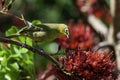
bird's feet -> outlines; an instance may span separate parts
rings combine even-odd
[[[25,47],[26,45],[25,41],[22,45],[22,47]]]

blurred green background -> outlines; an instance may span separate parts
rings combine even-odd
[[[16,14],[20,15],[20,13],[23,13],[25,17],[27,17],[28,20],[33,20],[38,19],[42,21],[43,22],[56,23],[54,22],[61,23],[65,23],[70,19],[74,18],[78,18],[79,14],[79,13],[75,6],[74,5],[73,1],[71,0],[16,0],[13,5],[12,8],[12,12],[16,13]]]

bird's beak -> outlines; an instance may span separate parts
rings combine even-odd
[[[66,36],[69,40],[70,36],[68,33]]]

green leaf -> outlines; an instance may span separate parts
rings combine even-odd
[[[11,64],[10,65],[14,70],[18,71],[19,70],[19,66],[17,62]]]
[[[12,80],[10,76],[7,74],[6,73],[5,78],[7,80]]]
[[[10,35],[16,33],[17,33],[18,29],[14,26],[11,27],[11,28],[6,31],[6,35]]]
[[[12,35],[17,33],[18,31],[17,27],[16,26],[12,26],[11,28],[6,31],[6,36]],[[19,38],[18,37],[14,37],[13,40],[19,40]]]
[[[2,56],[8,54],[9,54],[10,51],[2,44],[1,43],[2,47],[1,45],[1,51],[0,56]]]
[[[3,61],[3,57],[0,57],[0,61]]]
[[[20,54],[19,49],[16,47],[14,47],[14,49],[15,53]]]
[[[33,20],[32,23],[34,25],[40,25],[41,23],[41,21],[39,20]]]
[[[19,48],[19,52],[22,53],[27,53],[29,51],[25,48],[21,48],[20,50]]]
[[[27,37],[26,40],[26,44],[30,45],[31,47],[32,45],[32,39],[31,39]],[[25,43],[25,37],[24,36],[20,36],[18,37],[20,42]]]
[[[3,66],[7,66],[7,60],[6,56],[4,56],[2,61],[1,62],[2,67]]]
[[[34,72],[33,68],[34,70],[33,57],[33,53],[26,49],[18,46],[17,45],[9,44],[9,48],[7,48],[2,44],[0,44],[0,80],[17,80],[19,78],[21,80],[21,78],[28,76],[30,76],[32,78],[36,77],[34,76]],[[8,30],[7,32],[6,30],[6,35],[11,35],[18,32],[18,31],[17,27],[13,26],[9,29]],[[12,38],[12,39],[22,42],[24,42],[25,38],[24,36],[19,36],[21,37]],[[29,38],[26,39],[26,44],[31,45],[32,45],[32,40]],[[35,24],[39,24],[41,22],[34,22]],[[24,75],[20,75],[21,72]],[[34,80],[33,78],[32,80]]]
[[[25,37],[23,36],[19,36],[18,39],[20,42],[24,43],[25,41]]]
[[[31,39],[27,37],[26,40],[26,44],[30,45],[31,47],[32,45],[32,39]]]

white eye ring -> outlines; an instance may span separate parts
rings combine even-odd
[[[66,27],[64,31],[66,33],[68,33],[68,29]]]
[[[67,38],[71,38],[69,36],[69,30],[70,29],[66,28],[64,30]]]

